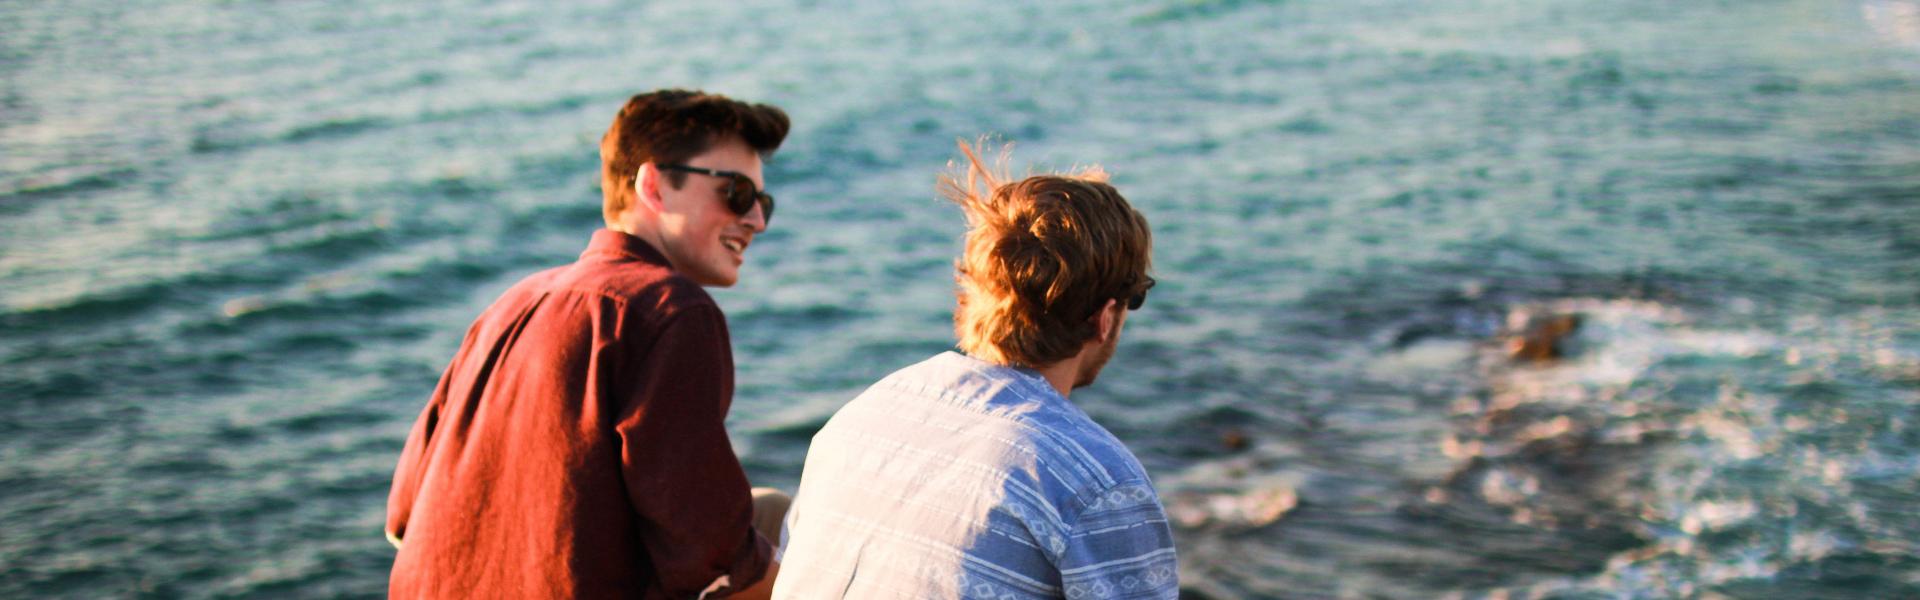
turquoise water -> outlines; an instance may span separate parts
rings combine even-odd
[[[911,0],[885,3],[446,4],[429,8],[372,3],[0,3],[0,507],[0,597],[329,597],[382,595],[391,553],[380,534],[389,475],[406,431],[473,315],[519,276],[573,258],[598,222],[595,142],[626,95],[659,86],[698,87],[787,107],[796,129],[767,175],[783,206],[778,226],[755,243],[739,286],[715,294],[730,316],[740,373],[731,429],[755,481],[792,487],[811,431],[866,383],[950,345],[951,265],[962,223],[932,192],[955,139],[995,131],[1018,143],[1016,158],[1048,168],[1101,163],[1155,227],[1158,285],[1099,384],[1074,398],[1141,454],[1178,520],[1183,582],[1192,597],[1727,598],[1908,597],[1920,594],[1920,3],[1889,0],[1698,2],[1560,0],[1080,2],[990,9]],[[1562,360],[1515,364],[1499,350],[1508,325],[1541,314],[1581,317]]]

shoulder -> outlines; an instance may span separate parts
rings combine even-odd
[[[704,288],[687,277],[667,267],[638,261],[605,263],[584,261],[558,270],[550,281],[553,287],[577,293],[596,295],[618,303],[627,311],[637,313],[647,322],[664,322],[685,313],[720,316],[717,303]]]
[[[726,317],[716,302],[702,287],[683,276],[669,271],[666,275],[641,282],[632,282],[612,288],[609,293],[619,299],[616,309],[619,315],[615,328],[620,339],[652,346],[665,343],[675,348],[674,352],[687,352],[687,343],[730,355],[730,335]]]
[[[681,274],[657,268],[665,274],[655,273],[650,277],[635,281],[621,289],[629,299],[629,304],[637,309],[655,312],[669,319],[684,313],[693,313],[722,319],[718,304],[703,287]]]
[[[562,265],[543,269],[525,276],[509,287],[502,297],[508,297],[524,295],[536,295],[545,291],[564,275],[569,268],[569,265]]]
[[[504,318],[506,314],[517,314],[524,311],[526,307],[538,302],[539,298],[548,293],[565,274],[570,266],[558,266],[549,268],[527,275],[510,286],[496,298],[476,320],[476,326],[491,319]]]
[[[1075,489],[1109,486],[1120,480],[1145,480],[1146,473],[1137,460],[1116,437],[1032,373],[980,361],[955,352],[946,352],[896,371],[869,387],[855,402],[879,411],[898,411],[906,404],[936,405],[956,415],[967,415],[968,427],[997,430],[996,439],[1023,449],[1067,476]]]
[[[1036,428],[1036,442],[1058,461],[1070,463],[1095,475],[1086,484],[1086,488],[1106,488],[1125,482],[1147,480],[1146,470],[1131,451],[1111,433],[1076,409],[1069,415],[1043,415],[1044,425]]]
[[[893,399],[908,398],[965,412],[1007,421],[1011,424],[1025,423],[1021,416],[1040,410],[1050,390],[1038,376],[1027,375],[1013,369],[984,362],[953,351],[947,351],[895,371],[870,386],[861,396]]]
[[[1108,519],[1095,515],[1155,515],[1163,510],[1146,470],[1135,455],[1111,433],[1073,406],[1055,404],[1026,417],[1026,442],[1032,448],[1039,467],[1034,471],[1045,494],[1058,508],[1062,521],[1069,525]]]

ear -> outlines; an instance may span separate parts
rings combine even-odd
[[[1089,340],[1090,343],[1105,344],[1109,342],[1111,338],[1118,335],[1119,326],[1125,310],[1115,299],[1110,299],[1089,319],[1096,327],[1095,336]]]
[[[652,161],[642,164],[636,174],[635,183],[635,203],[645,207],[652,212],[657,213],[664,212],[664,201],[660,194],[660,174]]]

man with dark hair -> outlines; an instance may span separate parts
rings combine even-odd
[[[578,262],[531,275],[508,290],[474,322],[410,434],[396,470],[388,508],[387,534],[398,550],[390,579],[390,596],[414,598],[503,597],[680,598],[765,595],[777,570],[768,538],[753,529],[754,499],[723,425],[733,392],[733,365],[725,317],[702,286],[729,286],[736,282],[745,251],[773,216],[773,198],[764,192],[762,165],[786,137],[790,121],[780,109],[697,92],[669,90],[633,96],[614,120],[601,144],[604,229],[596,232]]]
[[[1178,591],[1175,554],[1167,517],[1142,465],[1117,439],[1066,399],[1073,389],[1092,384],[1115,350],[1129,310],[1139,308],[1154,280],[1149,276],[1151,236],[1146,222],[1096,169],[1068,175],[1040,175],[1009,183],[962,143],[969,162],[965,176],[943,178],[944,195],[962,207],[968,222],[965,247],[955,266],[958,298],[954,324],[962,353],[947,352],[890,374],[839,410],[813,439],[787,521],[783,559],[789,575],[776,582],[775,597],[811,600],[834,598],[1176,598]]]

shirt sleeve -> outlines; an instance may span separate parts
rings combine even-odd
[[[616,427],[621,443],[623,474],[630,501],[639,518],[640,538],[650,557],[659,586],[672,597],[693,597],[705,591],[741,590],[762,578],[771,559],[771,545],[751,528],[752,506],[750,487],[723,425],[732,398],[733,366],[724,317],[715,306],[698,304],[670,316],[632,370],[611,376],[635,378],[632,385],[608,388],[631,390],[623,401]],[[717,578],[729,578],[715,588]]]
[[[418,493],[424,472],[422,463],[429,447],[438,417],[439,402],[429,402],[410,430],[394,475],[394,481],[390,492],[385,530],[390,540],[398,542],[404,538],[414,500]]]
[[[469,329],[460,347],[444,372],[433,394],[410,430],[394,473],[394,480],[390,492],[385,530],[389,540],[398,543],[404,539],[412,508],[425,476],[424,463],[433,444],[441,410],[462,360],[474,342],[481,325],[477,320]]]
[[[1173,599],[1178,598],[1177,563],[1169,522],[1155,492],[1148,481],[1135,481],[1088,492],[1082,497],[1083,507],[1068,525],[1063,547],[1057,558],[1064,593],[1068,598]]]

